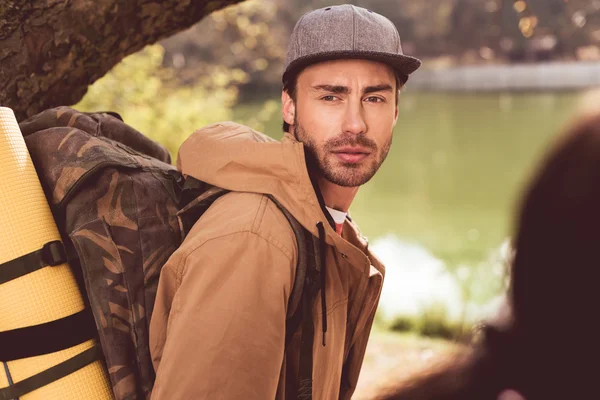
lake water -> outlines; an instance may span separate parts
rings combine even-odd
[[[351,214],[370,241],[374,250],[386,264],[387,276],[380,309],[389,315],[419,313],[429,304],[443,302],[452,316],[460,315],[466,303],[482,306],[502,292],[503,261],[507,240],[511,235],[522,190],[551,141],[559,132],[580,102],[582,95],[578,93],[526,94],[441,94],[404,92],[400,98],[400,113],[391,152],[378,174],[361,189],[350,210]],[[277,111],[264,129],[269,133],[279,132],[281,120]]]

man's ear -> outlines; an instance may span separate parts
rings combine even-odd
[[[286,91],[282,91],[282,116],[285,122],[290,125],[294,125],[295,117],[295,104],[293,100]]]

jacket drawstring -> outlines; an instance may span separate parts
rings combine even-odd
[[[327,345],[326,344],[327,320],[326,293],[326,250],[325,231],[323,223],[319,222],[317,225],[319,236],[320,265],[321,285],[322,320],[323,346]]]

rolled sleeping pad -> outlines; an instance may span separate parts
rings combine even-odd
[[[114,399],[97,340],[91,335],[86,336],[79,333],[78,322],[83,319],[85,305],[74,276],[66,260],[59,233],[12,109],[0,107],[0,400],[18,398],[22,400]]]

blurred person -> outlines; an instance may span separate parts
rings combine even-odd
[[[179,149],[178,164],[184,174],[231,191],[215,201],[194,226],[186,239],[162,270],[150,331],[150,350],[157,374],[152,399],[282,399],[287,398],[350,399],[355,389],[383,283],[384,268],[368,249],[368,245],[347,213],[359,187],[371,179],[385,159],[392,143],[392,132],[398,117],[398,91],[421,61],[402,54],[399,34],[391,21],[371,11],[350,5],[339,5],[308,12],[297,23],[291,37],[283,78],[282,107],[285,135],[278,143],[248,128],[232,123],[216,124],[196,132]],[[312,334],[302,325],[286,347],[286,315],[299,252],[291,225],[269,195],[274,197],[309,232],[320,239],[325,253],[320,293],[312,307]],[[304,360],[310,360],[312,389],[301,376]]]
[[[600,324],[596,321],[600,299],[600,156],[600,111],[597,105],[594,112],[588,107],[568,128],[549,153],[526,191],[520,212],[514,245],[515,253],[511,268],[507,307],[498,318],[484,325],[478,340],[458,357],[396,384],[381,400],[505,400],[592,399],[600,398],[600,390],[597,384],[598,361],[600,357]]]

